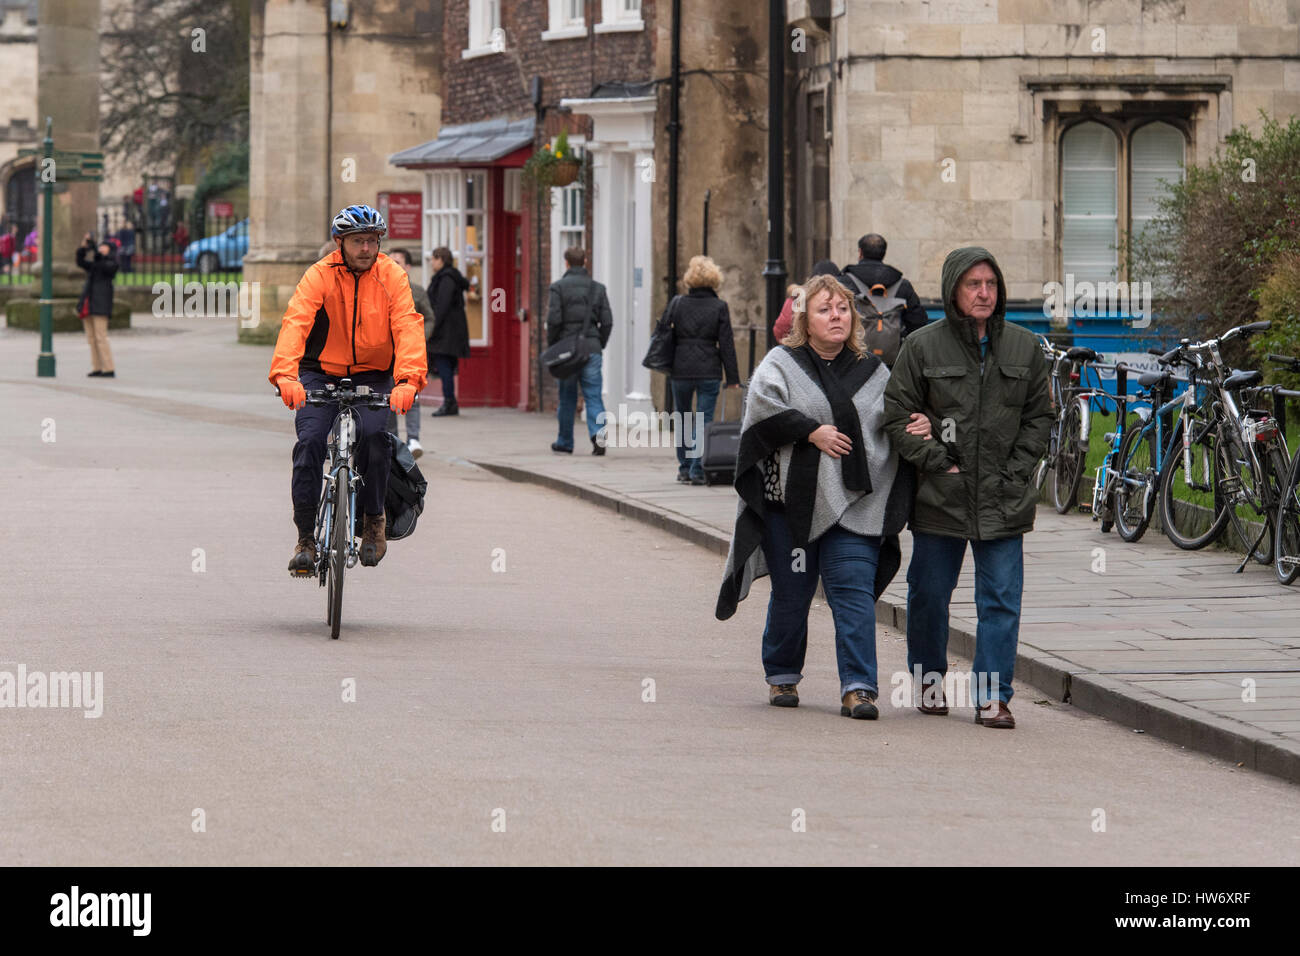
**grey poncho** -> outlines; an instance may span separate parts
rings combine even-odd
[[[740,499],[724,577],[715,614],[722,621],[732,616],[756,579],[769,573],[761,543],[769,504],[764,501],[762,462],[776,451],[786,512],[796,547],[816,540],[836,524],[858,534],[884,537],[873,591],[878,597],[900,567],[898,536],[909,516],[914,488],[914,472],[894,454],[883,428],[883,394],[890,373],[874,355],[850,361],[851,354],[831,364],[839,373],[829,378],[842,403],[837,411],[824,383],[829,376],[810,349],[779,347],[770,352],[751,376],[737,459],[735,485]],[[821,424],[836,424],[855,413],[860,429],[862,454],[856,446],[854,458],[831,459],[806,439]]]

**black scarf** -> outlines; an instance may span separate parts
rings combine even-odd
[[[871,493],[872,489],[865,445],[862,437],[860,420],[852,398],[874,370],[875,356],[860,359],[851,349],[844,347],[829,363],[816,352],[809,343],[801,346],[815,373],[816,379],[831,405],[834,427],[849,438],[852,444],[850,453],[840,458],[844,485],[849,490]]]

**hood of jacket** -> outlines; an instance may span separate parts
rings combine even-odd
[[[941,275],[941,293],[946,318],[959,332],[960,337],[978,351],[974,320],[959,313],[956,304],[957,281],[970,269],[981,262],[987,262],[994,271],[998,284],[998,294],[994,310],[986,323],[990,340],[994,341],[1002,329],[1005,319],[1007,292],[1004,277],[994,256],[981,246],[960,247],[949,253],[944,262]]]

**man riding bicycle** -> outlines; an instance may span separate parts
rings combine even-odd
[[[350,378],[354,386],[367,385],[377,393],[389,393],[389,407],[399,415],[408,412],[428,376],[422,318],[414,307],[405,270],[378,249],[387,227],[381,213],[366,204],[347,206],[334,217],[331,230],[337,249],[310,267],[299,282],[287,308],[277,342],[269,377],[287,407],[297,411],[291,490],[298,541],[288,567],[292,575],[311,576],[317,558],[314,534],[328,436],[338,413],[337,406],[306,406],[306,392]],[[391,460],[385,429],[388,409],[358,408],[357,467],[363,478],[358,500],[364,517],[361,564],[374,567],[386,553],[384,500]]]

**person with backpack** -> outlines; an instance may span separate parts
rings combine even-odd
[[[667,325],[672,329],[673,359],[670,380],[674,406],[682,415],[683,423],[676,449],[678,464],[677,481],[697,485],[707,484],[698,444],[702,439],[702,430],[712,421],[721,382],[725,371],[727,387],[739,387],[740,381],[728,304],[716,294],[722,282],[722,272],[709,256],[692,256],[682,282],[688,293],[673,297],[660,320],[660,329]],[[697,402],[700,421],[689,413]],[[696,449],[695,456],[688,459],[688,449]]]
[[[790,286],[787,291],[787,299],[778,318],[774,324],[773,333],[774,341],[779,344],[791,330],[793,322],[793,310],[802,287],[796,284]],[[810,277],[825,275],[839,276],[841,270],[832,260],[822,260],[815,264]]]
[[[443,402],[440,408],[431,413],[431,417],[458,416],[459,410],[455,392],[455,376],[458,371],[458,360],[470,356],[469,334],[465,303],[465,293],[470,287],[469,281],[454,265],[451,251],[446,247],[439,247],[432,250],[431,265],[435,273],[427,289],[427,295],[434,314],[434,325],[427,341],[428,363],[442,381]]]
[[[878,234],[866,234],[858,240],[859,261],[843,270],[844,283],[854,295],[857,308],[863,315],[867,330],[867,347],[891,368],[903,340],[913,331],[926,325],[928,317],[912,285],[898,269],[883,262],[887,246],[886,240]]]
[[[602,352],[612,332],[612,314],[605,286],[593,280],[584,265],[587,253],[581,246],[565,249],[564,258],[568,267],[561,279],[550,285],[546,328],[548,348],[567,337],[578,335],[585,329],[590,348],[586,363],[578,373],[558,380],[558,437],[550,446],[553,452],[572,454],[574,446],[573,432],[578,390],[580,384],[586,405],[586,421],[594,455],[605,455],[602,423],[605,410],[602,395]]]

